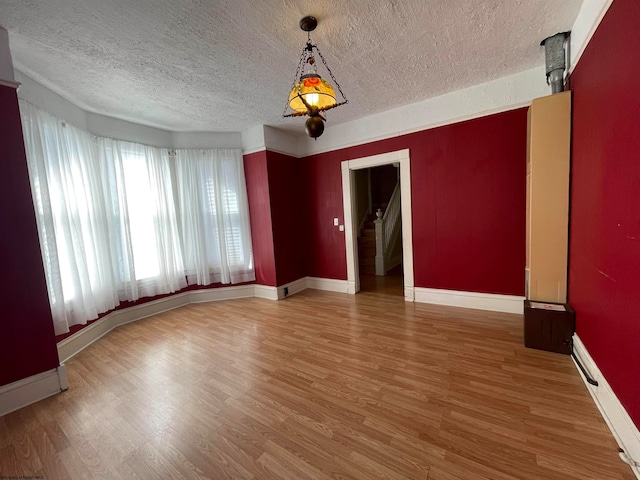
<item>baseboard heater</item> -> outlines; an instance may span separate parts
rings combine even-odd
[[[575,353],[573,338],[573,334],[570,339],[571,347],[571,355],[574,360],[579,368],[584,377],[589,384],[595,386],[599,386],[598,382],[591,377],[582,364],[579,358]]]

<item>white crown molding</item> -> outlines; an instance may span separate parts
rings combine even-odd
[[[582,56],[591,39],[614,0],[591,0],[589,1],[583,1],[576,19],[572,28],[570,38],[570,51],[569,72],[572,72]]]
[[[305,137],[301,137],[300,154],[306,156],[341,149],[429,129],[528,106],[533,99],[550,93],[546,83],[545,68],[541,66],[488,82],[375,114],[352,121],[328,127],[318,141]]]
[[[591,377],[598,382],[598,386],[589,384],[574,360],[580,375],[600,412],[619,445],[631,459],[640,462],[640,432],[619,400],[594,360],[577,334],[573,334],[574,352]],[[634,473],[640,480],[640,468],[636,466],[631,466]],[[633,378],[628,381],[638,380]]]
[[[523,314],[525,297],[506,295],[459,291],[415,287],[415,301],[421,303],[427,303],[448,306],[459,307],[517,314]]]
[[[297,158],[301,158],[300,151],[300,140],[301,136],[266,125],[264,127],[264,143],[266,148],[270,151],[276,152]]]
[[[0,417],[7,414],[68,389],[68,382],[66,368],[64,364],[54,369],[31,376],[9,384],[4,386],[0,387]]]
[[[297,156],[301,157],[328,152],[395,137],[529,106],[533,99],[551,94],[546,83],[545,67],[542,65],[532,69],[482,84],[404,106],[338,125],[327,127],[322,137],[317,142],[305,136],[298,136]],[[592,0],[583,2],[573,26],[570,41],[570,72],[576,66],[588,44],[611,4],[614,0]]]
[[[0,86],[8,87],[17,90],[20,88],[21,84],[20,82],[16,82],[16,81],[1,79],[0,77]]]
[[[81,128],[86,127],[88,116],[92,118],[93,128],[113,132],[126,132],[127,139],[147,144],[162,143],[161,147],[178,148],[224,148],[215,146],[221,140],[225,146],[232,142],[240,142],[245,155],[267,150],[298,158],[345,148],[399,136],[528,106],[533,99],[550,93],[545,78],[544,65],[488,82],[341,124],[329,126],[318,142],[303,135],[297,135],[266,125],[258,125],[243,131],[234,133],[220,134],[213,132],[171,132],[126,122],[110,117],[103,119],[99,114],[86,111],[29,78],[28,85],[20,89],[21,97],[55,114]],[[570,41],[570,72],[574,69],[590,40],[613,0],[590,0],[583,2],[573,26]],[[17,88],[21,83],[7,80],[0,81],[0,85]],[[17,71],[18,78],[27,76]],[[89,130],[98,136],[102,133]]]

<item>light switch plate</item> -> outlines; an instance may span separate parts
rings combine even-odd
[[[341,231],[341,232],[345,230],[344,225],[339,225],[339,231]]]
[[[333,220],[333,222],[334,226],[338,226],[339,224],[339,220],[336,216]]]

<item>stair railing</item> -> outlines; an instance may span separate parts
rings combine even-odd
[[[400,223],[401,213],[401,205],[400,184],[397,183],[385,212],[383,213],[380,209],[376,212],[377,218],[374,222],[375,227],[376,249],[375,265],[376,269],[376,275],[382,276],[386,274],[388,258],[388,251],[392,245],[392,242],[397,235]]]

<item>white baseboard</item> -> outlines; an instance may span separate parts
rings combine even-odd
[[[189,303],[189,298],[192,292],[184,292],[142,304],[114,311],[59,342],[57,343],[58,354],[60,363],[64,363],[72,357],[117,327],[141,319],[183,306]]]
[[[59,360],[63,363],[111,331],[119,326],[193,303],[200,303],[251,297],[272,298],[275,294],[275,287],[270,287],[259,285],[244,285],[191,291],[180,293],[156,300],[111,312],[95,322],[61,341],[57,344]],[[273,295],[266,290],[273,288]]]
[[[0,387],[0,417],[7,414],[68,389],[68,383],[66,367],[61,364],[58,368],[25,378],[7,385]]]
[[[254,285],[254,296],[260,298],[272,300],[279,300],[279,290],[277,287],[261,285]]]
[[[304,290],[307,288],[307,279],[308,278],[304,277],[297,280],[281,286],[277,288],[277,298],[280,299],[291,296]],[[287,289],[287,293],[285,296],[285,287]]]
[[[640,432],[617,397],[577,334],[573,336],[575,354],[591,377],[598,382],[598,386],[594,386],[588,383],[580,371],[580,374],[588,390],[619,445],[631,459],[640,462]],[[632,466],[635,475],[640,479],[640,467]]]
[[[404,293],[405,301],[410,302],[415,302],[416,300],[415,291],[415,287],[406,287],[405,285],[404,289]]]
[[[323,278],[311,277],[306,277],[307,283],[307,288],[340,293],[349,293],[349,282],[346,280],[340,280]]]
[[[275,290],[275,287],[259,285],[242,285],[240,286],[233,286],[218,288],[196,290],[188,292],[188,296],[185,304],[194,303],[202,303],[234,299],[255,297],[272,299],[269,293],[271,289]]]
[[[484,310],[501,312],[522,314],[524,310],[524,297],[507,295],[479,293],[415,287],[415,302]]]

